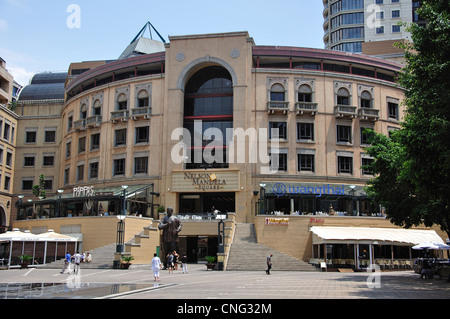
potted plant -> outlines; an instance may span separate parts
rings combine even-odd
[[[28,268],[28,266],[32,260],[32,256],[28,255],[20,255],[19,257],[21,261],[20,264],[22,269],[23,268]]]
[[[122,259],[123,263],[121,264],[121,268],[124,269],[128,269],[130,267],[132,259],[133,261],[134,259],[134,257],[130,255],[126,256],[122,256]]]
[[[214,268],[216,264],[215,265],[216,257],[214,256],[206,256],[205,258],[207,262],[206,267],[207,265],[207,270],[211,269],[215,269]]]

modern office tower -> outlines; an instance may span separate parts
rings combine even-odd
[[[361,53],[389,59],[399,62],[403,62],[403,54],[401,50],[394,46],[394,43],[404,41],[410,41],[410,35],[400,23],[425,23],[420,18],[415,11],[420,5],[420,0],[323,0],[324,8],[323,14],[324,18],[324,34],[323,41],[326,49],[357,53]]]

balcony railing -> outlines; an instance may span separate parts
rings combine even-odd
[[[314,115],[317,113],[318,109],[318,103],[310,102],[296,102],[295,107],[296,105],[296,109],[297,115],[301,115],[305,113],[312,115]]]
[[[334,109],[335,116],[338,117],[344,117],[355,118],[357,115],[357,108],[356,106],[342,105],[336,105]]]
[[[118,110],[120,111],[115,111],[111,112],[111,120],[114,124],[115,123],[119,121],[127,121],[129,117],[129,111],[127,110]]]
[[[134,120],[136,120],[140,118],[149,119],[151,115],[151,107],[137,107],[139,108],[135,108],[131,109],[131,115]]]
[[[86,119],[79,119],[81,120],[74,121],[73,124],[73,129],[79,131],[86,130],[87,126],[86,125]]]
[[[269,114],[280,113],[287,114],[289,111],[289,102],[287,101],[269,101],[267,105],[268,105],[268,110]]]
[[[379,110],[371,108],[360,108],[359,111],[359,117],[364,120],[374,121],[378,121],[379,117]]]
[[[102,116],[100,115],[96,115],[86,118],[86,123],[88,127],[99,127],[101,124],[102,120]]]

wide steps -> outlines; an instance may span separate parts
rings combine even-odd
[[[231,246],[226,270],[232,270],[236,271],[241,270],[250,270],[255,271],[267,269],[266,261],[268,255],[272,254],[272,270],[287,271],[318,271],[315,267],[305,262],[256,242],[256,236],[253,224],[241,224],[236,224],[236,229],[233,242]]]

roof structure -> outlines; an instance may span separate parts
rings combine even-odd
[[[25,86],[21,91],[18,98],[18,102],[25,101],[50,100],[63,100],[65,95],[65,81],[67,76],[67,72],[50,73],[46,72],[47,73],[41,73],[34,75],[29,85]]]
[[[149,54],[159,52],[164,52],[165,50],[164,44],[166,41],[153,26],[150,22],[147,22],[123,52],[118,59],[119,60],[125,59],[131,57],[144,54]],[[155,31],[161,41],[153,40],[152,35],[151,28]],[[145,32],[148,28],[150,34],[150,38],[144,37]]]

